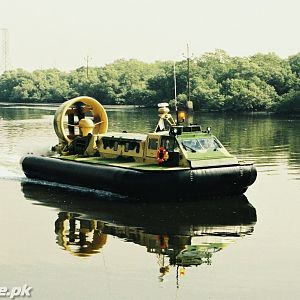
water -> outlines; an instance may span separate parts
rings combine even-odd
[[[210,127],[231,153],[237,155],[241,160],[255,161],[258,172],[257,181],[248,190],[244,196],[202,200],[192,199],[187,203],[164,203],[160,204],[132,203],[115,194],[29,180],[24,177],[19,164],[20,158],[28,152],[46,154],[50,147],[56,143],[52,122],[55,107],[39,106],[26,107],[2,105],[0,109],[0,169],[1,207],[0,213],[1,235],[1,262],[0,285],[10,288],[26,284],[33,287],[32,298],[37,299],[300,299],[300,291],[298,283],[300,276],[299,243],[300,179],[300,118],[259,115],[246,115],[194,114],[194,121]],[[110,130],[123,130],[140,132],[153,130],[157,119],[156,111],[141,109],[108,109]]]

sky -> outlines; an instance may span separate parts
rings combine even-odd
[[[232,56],[249,56],[259,52],[264,53],[274,52],[284,58],[300,52],[299,30],[300,26],[300,0],[295,0],[0,0],[0,27],[8,30],[9,53],[8,53],[9,67],[13,69],[20,68],[31,71],[37,69],[57,68],[66,71],[73,70],[86,64],[86,59],[88,55],[90,66],[102,66],[118,59],[136,59],[148,62],[160,60],[182,60],[188,44],[192,55],[196,57],[216,49],[222,49]],[[0,73],[4,67],[3,51],[3,29],[0,33]]]

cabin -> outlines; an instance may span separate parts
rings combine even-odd
[[[128,162],[144,165],[157,165],[165,167],[181,167],[186,168],[204,166],[213,164],[220,165],[236,164],[237,160],[230,155],[217,138],[210,134],[210,127],[203,131],[200,125],[196,124],[183,125],[183,123],[176,122],[169,112],[168,103],[160,103],[158,111],[159,115],[159,120],[154,132],[144,134],[140,133],[116,132],[107,133],[107,127],[108,121],[104,108],[100,105],[88,98],[89,108],[93,110],[93,119],[83,117],[90,110],[86,107],[81,105],[71,109],[66,105],[59,109],[55,117],[55,129],[57,134],[60,139],[60,143],[56,146],[55,151],[65,156],[74,155],[81,157],[99,157],[109,163],[114,161],[119,163]],[[64,124],[68,130],[68,135],[63,126],[63,117],[67,115],[67,124]],[[78,118],[78,122],[74,122],[75,114]]]
[[[175,136],[170,135],[168,131],[150,133],[149,134],[131,133],[124,132],[122,133],[107,133],[99,136],[97,143],[97,149],[101,157],[106,158],[120,158],[131,160],[136,162],[152,164],[157,164],[159,159],[160,151],[162,152],[161,164],[165,166],[180,166],[180,159],[182,156],[179,145]],[[167,154],[169,157],[162,157]]]
[[[122,132],[113,132],[101,134],[96,134],[88,133],[87,135],[74,138],[68,147],[67,155],[94,156],[98,156],[104,159],[112,159],[121,162],[131,162],[143,164],[159,165],[165,167],[197,167],[197,166],[215,163],[230,164],[236,163],[236,158],[229,154],[217,138],[210,134],[210,130],[203,131],[199,125],[180,126],[176,125],[171,127],[167,130],[159,130],[156,132],[146,134]]]

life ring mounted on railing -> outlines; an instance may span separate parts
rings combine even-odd
[[[163,163],[169,159],[169,155],[167,150],[163,147],[160,147],[157,151],[157,156],[156,156],[158,163],[158,164],[162,164]]]

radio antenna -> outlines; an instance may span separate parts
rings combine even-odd
[[[176,78],[176,64],[174,60],[174,65],[173,69],[174,75],[174,100],[175,104],[176,118],[176,124],[179,125],[178,111],[177,100],[177,93]]]

